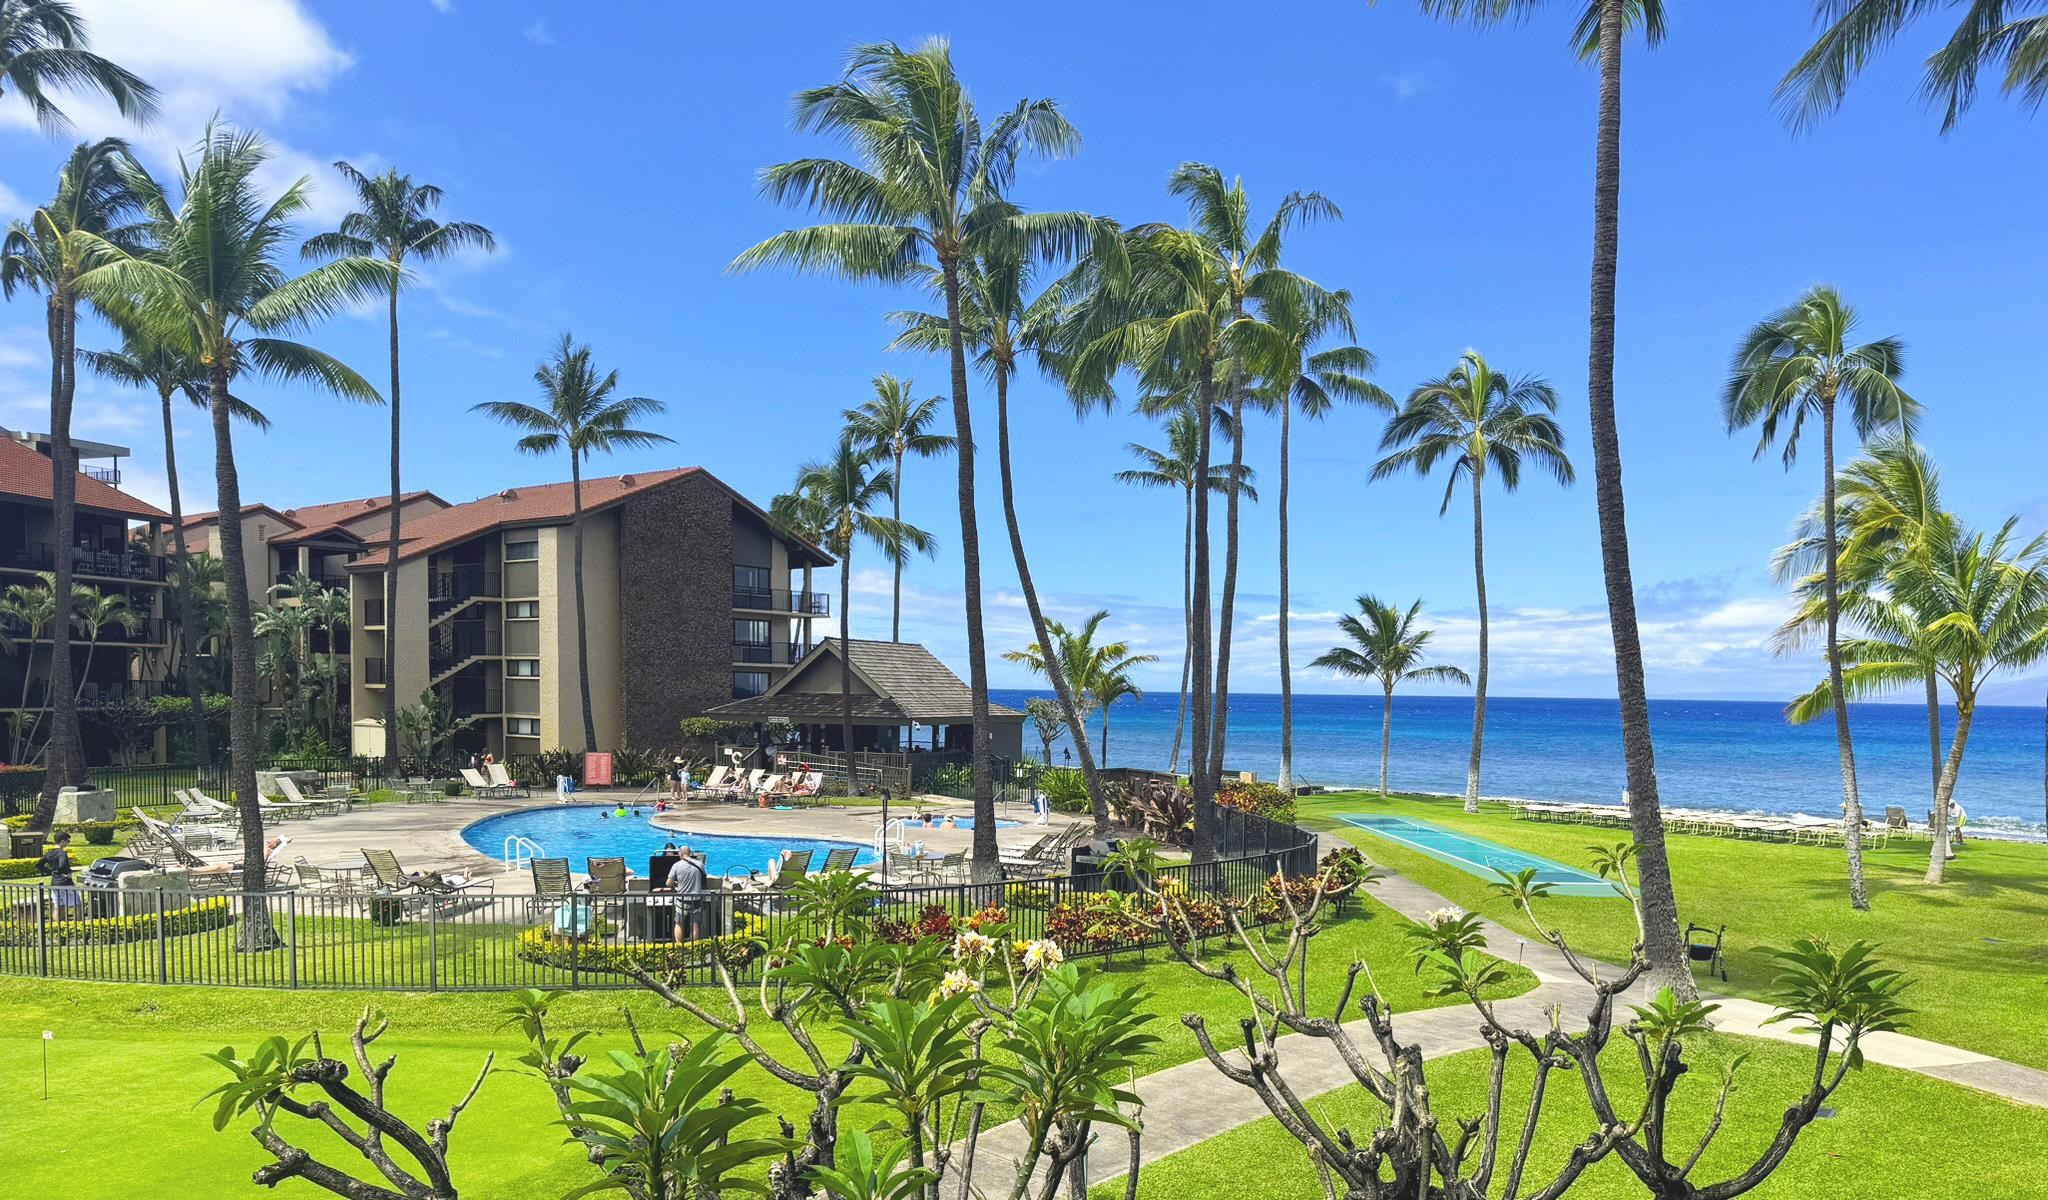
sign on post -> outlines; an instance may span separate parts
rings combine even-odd
[[[589,788],[610,787],[613,783],[613,754],[609,752],[593,752],[585,752],[583,759],[583,786]]]

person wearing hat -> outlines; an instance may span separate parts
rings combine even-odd
[[[671,767],[671,801],[681,803],[688,786],[688,773],[685,761],[680,755],[672,756]]]

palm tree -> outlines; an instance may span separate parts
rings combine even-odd
[[[2015,518],[1993,535],[1963,533],[1950,523],[1948,543],[1926,558],[1903,558],[1885,574],[1883,595],[1861,593],[1848,596],[1848,612],[1865,633],[1841,644],[1840,656],[1852,664],[1846,671],[1831,669],[1827,679],[1792,704],[1787,716],[1799,723],[1840,707],[1834,697],[1856,698],[1921,683],[1930,660],[1955,697],[1956,723],[1934,796],[1931,851],[1926,883],[1942,884],[1949,850],[1947,807],[1954,793],[1982,687],[1995,672],[2031,666],[2048,653],[2048,536],[2015,547]]]
[[[853,548],[856,540],[864,537],[897,561],[912,551],[929,554],[935,550],[935,539],[922,530],[876,512],[885,499],[893,501],[896,488],[893,472],[887,468],[876,469],[850,427],[843,433],[831,457],[801,466],[792,493],[774,503],[777,511],[808,509],[820,516],[825,548],[840,561],[840,629],[842,748],[847,757],[849,787],[853,781],[852,671],[849,606]]]
[[[207,657],[217,669],[201,675],[199,696],[208,692],[225,693],[230,683],[218,671],[219,658],[209,652],[226,639],[228,626],[224,587],[225,572],[219,560],[207,552],[190,553],[182,564],[172,563],[173,586],[167,596],[179,640],[175,645],[182,669],[185,659]]]
[[[1816,0],[1816,19],[1825,24],[1820,36],[1779,83],[1775,93],[1783,114],[1796,127],[1807,127],[1840,106],[1850,81],[1915,19],[1941,6],[1961,13],[1949,40],[1925,60],[1921,97],[1943,107],[1942,132],[1949,132],[1974,100],[1980,74],[1989,67],[2003,67],[2002,92],[2019,95],[2025,107],[2036,108],[2048,93],[2048,58],[2041,49],[2048,41],[2048,16],[2012,17],[2010,9],[2039,6],[2020,0]]]
[[[205,368],[212,426],[230,657],[230,789],[239,801],[245,880],[262,880],[266,865],[256,781],[258,677],[249,584],[243,547],[239,476],[233,449],[234,381],[245,373],[316,386],[341,398],[376,403],[376,390],[351,368],[313,347],[273,335],[300,329],[389,287],[389,264],[351,256],[291,277],[279,263],[293,236],[292,221],[306,209],[308,181],[302,178],[272,197],[257,182],[270,154],[260,138],[213,123],[191,157],[180,157],[181,198],[175,203],[149,174],[130,163],[122,173],[149,221],[155,249],[148,259],[128,258],[95,271],[95,302],[114,308],[118,324],[176,348]],[[263,901],[252,898],[244,909],[239,944],[245,950],[269,949],[278,944]]]
[[[74,596],[74,623],[84,631],[87,637],[87,650],[74,695],[74,702],[83,695],[85,685],[89,680],[91,667],[101,633],[109,626],[116,626],[131,636],[142,628],[143,616],[131,608],[125,596],[118,593],[102,593],[98,588],[80,587]]]
[[[1183,495],[1183,630],[1190,625],[1192,605],[1191,586],[1195,469],[1200,435],[1193,415],[1184,404],[1167,418],[1168,449],[1160,450],[1129,442],[1125,448],[1143,465],[1115,473],[1113,478],[1120,483],[1147,488],[1172,488]],[[1209,490],[1219,496],[1238,486],[1255,502],[1254,469],[1246,464],[1234,471],[1230,464],[1213,464],[1209,470]],[[1184,642],[1179,708],[1168,770],[1177,771],[1183,734],[1187,721],[1191,642]]]
[[[1088,709],[1098,709],[1102,712],[1101,753],[1106,766],[1109,708],[1118,699],[1130,697],[1142,698],[1142,692],[1129,677],[1130,668],[1158,660],[1156,655],[1133,653],[1127,640],[1099,644],[1094,640],[1110,613],[1099,609],[1077,630],[1070,630],[1059,621],[1047,621],[1048,642],[1038,642],[1004,654],[1005,659],[1025,665],[1051,682],[1056,679]],[[1099,794],[1090,797],[1097,836],[1108,836],[1109,816],[1106,799]]]
[[[586,751],[598,749],[589,675],[584,570],[584,526],[581,487],[581,466],[592,454],[673,442],[668,436],[631,427],[631,422],[667,411],[664,403],[645,397],[616,397],[617,370],[598,373],[589,346],[564,333],[550,357],[533,373],[546,407],[515,401],[485,401],[471,408],[526,434],[515,443],[523,453],[539,455],[566,449],[570,455],[574,543],[573,560],[579,680]],[[396,571],[396,550],[394,546],[388,570]]]
[[[1316,349],[1331,334],[1353,335],[1347,290],[1331,293],[1331,303],[1317,306],[1283,292],[1269,304],[1272,322],[1279,334],[1277,360],[1261,370],[1274,394],[1272,404],[1280,413],[1278,516],[1279,585],[1276,630],[1281,692],[1280,761],[1276,781],[1283,792],[1292,792],[1292,688],[1290,646],[1290,472],[1291,416],[1297,409],[1305,419],[1320,420],[1339,402],[1361,403],[1392,414],[1396,406],[1390,395],[1367,378],[1378,365],[1372,352],[1352,344]]]
[[[1596,61],[1599,72],[1589,309],[1588,407],[1603,575],[1614,652],[1629,813],[1651,986],[1669,986],[1681,999],[1693,999],[1697,990],[1681,939],[1662,821],[1628,542],[1614,387],[1621,168],[1622,50],[1626,31],[1636,28],[1651,48],[1662,42],[1665,33],[1664,0],[1567,0],[1579,14],[1571,41],[1581,58]],[[1516,22],[1544,4],[1544,0],[1421,0],[1425,12],[1487,26]]]
[[[81,351],[81,357],[96,374],[114,381],[155,390],[160,403],[164,443],[166,482],[169,499],[181,636],[187,648],[181,662],[185,691],[192,701],[190,714],[196,766],[204,777],[212,762],[195,649],[201,639],[191,621],[201,608],[193,591],[194,579],[184,525],[178,474],[172,398],[180,392],[200,410],[208,407],[206,373],[194,360],[171,344],[150,339],[146,332],[126,331],[119,351]],[[235,415],[262,431],[269,428],[268,418],[256,408],[230,396]]]
[[[892,465],[891,518],[900,523],[903,474],[905,456],[933,457],[953,447],[953,438],[928,431],[943,400],[937,396],[913,399],[914,382],[881,372],[872,381],[875,397],[842,414],[854,441],[878,459],[887,459]],[[891,641],[901,642],[901,601],[904,558],[896,556],[893,565]]]
[[[1554,417],[1558,397],[1548,381],[1532,375],[1513,377],[1493,370],[1476,350],[1468,350],[1449,375],[1420,384],[1385,428],[1379,447],[1391,451],[1375,465],[1370,475],[1375,481],[1408,471],[1425,476],[1440,462],[1451,466],[1439,515],[1447,511],[1461,478],[1469,479],[1472,504],[1475,585],[1479,618],[1478,665],[1464,811],[1478,813],[1489,660],[1489,615],[1484,563],[1483,483],[1491,468],[1507,493],[1516,491],[1525,458],[1567,486],[1576,476],[1563,448],[1563,432]]]
[[[49,96],[49,89],[97,92],[112,100],[122,115],[139,123],[153,119],[157,112],[157,91],[140,78],[88,49],[87,24],[66,0],[0,0],[0,97],[12,92],[24,99],[46,132],[67,128],[69,119]]]
[[[440,222],[431,215],[441,204],[443,189],[431,184],[419,184],[394,169],[369,177],[344,160],[333,165],[355,191],[359,207],[341,217],[337,230],[310,237],[300,251],[306,260],[325,260],[343,257],[381,257],[393,267],[386,296],[389,349],[390,481],[388,544],[394,559],[401,539],[401,396],[399,298],[408,260],[436,261],[469,247],[494,251],[496,238],[488,228],[471,222]],[[384,679],[395,678],[398,613],[398,572],[385,571]],[[386,738],[384,753],[387,775],[396,777],[399,757],[395,738]],[[396,690],[386,686],[383,699],[386,728],[395,728]]]
[[[310,599],[303,599],[302,603],[310,610],[315,625],[327,634],[324,680],[327,684],[327,739],[329,746],[339,748],[336,737],[335,724],[339,709],[341,672],[338,665],[343,661],[335,651],[336,634],[349,628],[351,619],[351,599],[346,589],[320,587]]]
[[[984,126],[953,68],[948,42],[934,38],[909,51],[889,42],[855,46],[839,81],[799,93],[795,99],[796,127],[843,137],[856,149],[860,162],[812,157],[770,167],[761,176],[765,194],[838,218],[837,222],[788,231],[746,250],[733,264],[740,270],[779,264],[854,279],[902,281],[920,264],[936,271],[945,300],[958,487],[971,701],[975,871],[981,877],[998,871],[989,734],[987,658],[982,618],[980,547],[975,511],[974,449],[961,298],[961,271],[997,243],[1015,246],[1032,259],[1073,252],[1095,229],[1092,219],[1073,213],[1025,214],[1006,197],[1022,155],[1063,157],[1077,147],[1080,137],[1051,99],[1025,100]]]
[[[1391,705],[1395,687],[1405,680],[1428,681],[1444,680],[1469,685],[1472,680],[1461,669],[1450,665],[1427,665],[1423,660],[1434,630],[1415,625],[1422,603],[1418,599],[1405,613],[1369,594],[1357,597],[1358,615],[1346,614],[1339,618],[1339,628],[1353,644],[1331,648],[1309,664],[1349,678],[1378,680],[1382,687],[1382,719],[1380,793],[1383,799],[1388,796],[1388,766],[1391,738]]]
[[[314,624],[311,611],[304,606],[293,604],[272,604],[255,614],[252,623],[253,635],[271,642],[272,668],[269,672],[277,683],[278,701],[283,710],[287,744],[294,742],[294,715],[304,699],[301,684],[305,674],[307,638]]]
[[[1789,422],[1781,458],[1788,469],[1793,465],[1805,419],[1811,416],[1821,421],[1823,463],[1822,559],[1827,661],[1833,693],[1843,695],[1838,647],[1840,617],[1836,507],[1835,416],[1838,405],[1846,405],[1859,438],[1869,438],[1884,428],[1909,433],[1919,407],[1899,386],[1903,345],[1893,337],[1855,346],[1850,340],[1857,316],[1832,287],[1822,285],[1755,326],[1738,347],[1722,400],[1722,415],[1729,431],[1759,426],[1758,457],[1777,440],[1781,423]],[[1869,907],[1861,854],[1862,815],[1846,704],[1833,709],[1844,798],[1843,807],[1851,902],[1858,911]]]
[[[18,288],[42,292],[46,299],[46,325],[51,353],[50,428],[55,589],[62,595],[70,592],[74,567],[77,472],[70,431],[76,384],[76,335],[78,306],[97,272],[141,247],[141,233],[129,222],[136,209],[120,169],[127,158],[127,144],[112,138],[76,146],[60,172],[56,196],[24,222],[13,222],[0,246],[0,290],[11,298]],[[57,791],[81,776],[80,752],[69,622],[54,623],[50,675],[52,715],[48,771],[34,827],[45,829],[54,813]]]

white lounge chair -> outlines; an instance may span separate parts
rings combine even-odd
[[[527,797],[531,794],[526,787],[512,778],[503,763],[492,762],[485,767],[488,780],[492,787],[500,790],[499,794]]]

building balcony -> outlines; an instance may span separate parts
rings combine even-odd
[[[429,600],[439,602],[460,602],[475,598],[496,598],[502,594],[501,577],[498,573],[485,571],[481,567],[458,566],[435,571],[429,578]]]
[[[365,629],[382,629],[386,627],[385,612],[385,600],[380,597],[365,600],[361,627]]]
[[[500,715],[504,712],[502,691],[498,689],[457,685],[450,695],[452,714],[457,720]]]
[[[366,687],[383,688],[386,684],[384,665],[384,659],[380,656],[372,656],[362,659],[362,682]]]
[[[733,591],[733,609],[810,616],[829,616],[829,598],[825,593],[799,590],[746,588],[736,586]]]
[[[793,642],[757,642],[735,641],[733,661],[738,664],[790,665],[799,660],[808,648]]]
[[[80,548],[72,551],[72,569],[78,576],[160,584],[165,578],[165,560],[162,556],[130,548],[114,550]],[[55,571],[57,563],[55,547],[48,543],[29,543],[0,551],[0,569],[34,572]]]

